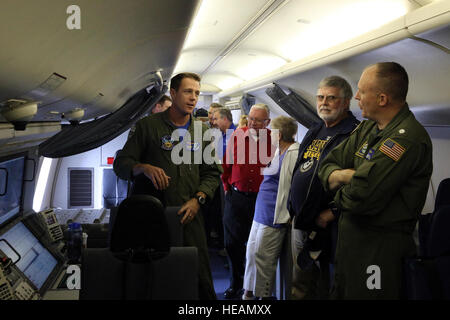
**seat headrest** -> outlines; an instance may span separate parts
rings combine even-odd
[[[450,205],[450,178],[446,178],[440,182],[436,196],[435,205],[435,211],[439,209],[441,206],[445,206]]]
[[[155,197],[148,195],[134,195],[122,201],[119,206],[115,220],[111,232],[111,237],[110,248],[113,254],[119,259],[134,262],[144,262],[161,258],[167,255],[170,250],[170,237],[168,224],[165,215],[165,209],[161,202]]]
[[[157,198],[164,205],[162,206],[166,206],[165,200],[164,197],[164,191],[158,190],[156,189],[151,181],[148,177],[143,174],[139,174],[133,179],[131,187],[131,194],[134,195],[142,194],[143,195],[150,195]]]

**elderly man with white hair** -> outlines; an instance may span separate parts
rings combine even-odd
[[[264,104],[257,104],[251,107],[248,117],[248,127],[238,128],[231,137],[228,143],[224,159],[222,180],[225,192],[224,225],[224,240],[230,265],[231,276],[230,287],[223,293],[226,299],[238,298],[242,293],[246,251],[246,245],[253,219],[256,199],[263,178],[262,169],[270,162],[275,150],[271,143],[270,130],[266,128],[270,122],[270,112],[268,106]]]

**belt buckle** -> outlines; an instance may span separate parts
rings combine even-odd
[[[234,185],[232,185],[233,190],[236,191],[236,192],[241,194],[247,196],[247,197],[255,195],[251,192],[247,192],[241,191]]]

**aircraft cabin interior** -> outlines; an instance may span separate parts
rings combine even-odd
[[[234,124],[258,102],[269,106],[272,119],[281,115],[290,116],[298,122],[297,142],[301,142],[311,124],[320,121],[316,109],[317,84],[326,76],[337,75],[346,79],[356,94],[360,76],[366,66],[383,61],[396,61],[405,68],[409,76],[408,105],[418,121],[424,126],[432,141],[433,171],[422,216],[431,215],[437,210],[438,192],[441,183],[450,176],[450,0],[226,0],[111,0],[107,1],[3,0],[0,12],[0,38],[3,44],[0,54],[0,300],[81,300],[114,299],[198,300],[195,275],[197,265],[195,248],[183,247],[177,208],[162,208],[154,204],[153,210],[166,214],[171,235],[169,255],[154,261],[152,293],[142,289],[142,280],[148,277],[148,264],[131,264],[110,252],[112,219],[129,193],[130,182],[118,178],[113,169],[113,162],[136,122],[148,114],[163,95],[170,95],[170,78],[180,72],[194,72],[201,76],[201,90],[196,109],[208,110],[211,103],[219,103],[231,110]],[[409,299],[450,299],[450,273],[448,268],[439,281],[440,295],[419,289]],[[280,265],[277,270],[276,291],[278,300],[288,299],[287,280]],[[349,109],[359,120],[363,120],[357,101],[353,98]],[[443,255],[450,259],[450,240],[448,233],[439,239],[448,251]],[[419,259],[427,259],[421,256],[419,226],[415,235]],[[217,298],[222,300],[223,290],[214,278]],[[447,188],[439,196],[450,200],[450,192]],[[71,246],[75,233],[79,252]],[[179,265],[187,266],[182,273],[176,271]],[[228,271],[224,270],[223,283],[228,281]],[[129,228],[126,232],[133,233],[138,229]]]

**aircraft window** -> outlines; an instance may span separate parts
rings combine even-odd
[[[27,228],[21,221],[0,236],[0,239],[6,239],[21,256],[21,258],[16,265],[35,286],[40,290],[42,286],[56,266],[57,264],[57,260],[50,253]],[[10,258],[14,261],[18,259],[17,255],[4,242],[0,242],[0,249]]]
[[[15,159],[0,162],[0,225],[15,216],[20,212],[24,169],[25,157],[20,157]]]

